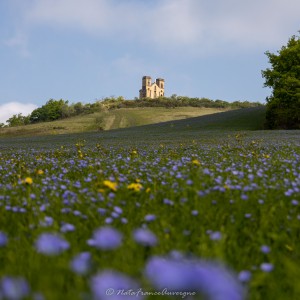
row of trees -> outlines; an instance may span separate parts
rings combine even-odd
[[[16,114],[9,118],[6,122],[8,127],[12,127],[31,124],[42,122],[52,121],[60,119],[68,118],[76,115],[94,113],[92,112],[100,111],[103,109],[102,105],[98,102],[91,104],[84,104],[79,102],[69,105],[69,102],[62,99],[58,100],[50,99],[46,104],[34,110],[30,115],[24,116],[21,114]],[[2,123],[0,127],[4,127],[6,126]]]
[[[51,99],[44,105],[36,109],[28,116],[24,116],[21,114],[16,114],[7,120],[7,126],[12,127],[24,125],[57,120],[71,117],[83,114],[88,114],[101,111],[122,108],[149,107],[162,107],[171,108],[189,106],[195,107],[216,108],[241,108],[257,106],[262,104],[257,102],[255,103],[244,101],[245,102],[236,101],[231,103],[221,100],[212,100],[205,98],[192,98],[181,96],[173,95],[169,98],[165,97],[154,99],[142,99],[126,100],[122,97],[111,97],[96,101],[95,103],[84,104],[80,102],[73,104],[69,104],[69,102],[62,99],[58,100]],[[2,128],[5,124],[0,125]]]

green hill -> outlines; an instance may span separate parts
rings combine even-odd
[[[147,125],[107,131],[103,132],[99,137],[105,140],[120,140],[127,139],[132,141],[137,140],[151,141],[152,140],[180,140],[196,138],[200,136],[203,138],[214,136],[220,138],[225,137],[235,131],[254,131],[263,129],[265,121],[265,107],[261,106],[262,107],[247,108],[229,111],[207,115],[196,117]]]
[[[64,134],[107,130],[131,127],[156,123],[171,121],[210,114],[213,114],[226,111],[225,109],[211,108],[189,107],[166,108],[162,107],[144,107],[140,108],[125,108],[103,111],[91,114],[85,114],[70,118],[50,122],[46,122],[14,127],[4,128],[0,128],[0,137],[8,136],[25,136],[48,135]]]
[[[95,131],[47,135],[46,133],[42,136],[43,131],[39,128],[37,128],[38,135],[33,134],[33,129],[26,131],[27,137],[20,131],[20,136],[15,132],[5,138],[0,138],[0,149],[10,149],[15,148],[19,149],[28,147],[29,144],[35,147],[49,148],[74,145],[79,141],[85,140],[85,144],[120,144],[130,146],[137,144],[175,143],[200,139],[204,142],[211,143],[221,142],[236,132],[247,131],[249,135],[264,136],[266,131],[256,131],[262,129],[265,121],[265,107],[256,107],[254,108],[247,108],[218,113],[196,117],[179,120],[175,120],[154,124],[125,128],[114,129],[105,131]],[[79,125],[85,128],[87,119],[77,118],[78,125],[74,119],[72,123],[77,129]],[[151,109],[152,116],[159,111]],[[86,116],[92,122],[95,116]],[[46,125],[51,126],[57,122],[53,122]],[[121,114],[121,111],[115,111]],[[274,138],[278,138],[275,134]]]

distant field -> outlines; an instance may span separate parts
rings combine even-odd
[[[148,108],[125,108],[85,115],[75,117],[56,121],[35,124],[24,126],[0,129],[0,136],[16,136],[47,135],[51,135],[71,133],[76,133],[90,131],[108,130],[122,128],[144,125],[162,122],[200,116],[227,111],[223,109],[190,107],[172,108],[150,107]]]

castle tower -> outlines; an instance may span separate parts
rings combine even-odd
[[[140,92],[140,99],[144,98],[148,98],[149,96],[151,99],[151,77],[149,76],[143,76],[142,81],[142,89],[138,92]]]
[[[151,77],[149,76],[143,76],[142,81],[142,87],[146,87],[149,86],[150,88],[151,84]]]
[[[156,81],[157,86],[161,89],[164,89],[164,79],[160,78],[157,78]]]
[[[139,90],[139,95],[140,99],[147,98],[155,99],[156,98],[163,97],[164,95],[164,88],[165,84],[164,79],[160,78],[156,79],[156,82],[152,83],[151,82],[151,77],[149,76],[143,76],[142,81],[142,88],[143,89]]]

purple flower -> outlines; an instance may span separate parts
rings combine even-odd
[[[118,272],[114,271],[107,270],[91,278],[90,284],[91,290],[93,294],[93,299],[98,300],[124,300],[133,298],[138,300],[142,299],[142,295],[137,293],[139,287],[137,283],[132,279]]]
[[[266,245],[262,245],[260,248],[261,252],[265,254],[267,254],[271,251],[270,247]]]
[[[183,260],[177,260],[155,256],[151,258],[146,265],[145,274],[155,288],[158,290],[166,289],[170,291],[187,291],[200,292],[208,298],[212,300],[240,300],[244,298],[244,291],[242,287],[230,271],[226,269],[222,266],[212,262],[182,259]]]
[[[108,216],[105,220],[106,225],[107,224],[109,224],[113,223],[113,218],[109,217]]]
[[[293,200],[292,199],[291,204],[295,206],[299,205],[299,201],[295,200]]]
[[[122,219],[121,217],[121,221],[123,224],[127,224],[128,222],[128,220],[127,219],[123,217]]]
[[[2,247],[6,245],[8,241],[7,235],[5,233],[1,232],[0,233],[0,247]]]
[[[117,214],[122,214],[123,212],[122,208],[121,208],[117,206],[116,207],[115,205],[114,210]]]
[[[122,234],[117,230],[111,227],[102,227],[94,232],[93,235],[92,239],[88,241],[88,244],[97,248],[105,250],[109,250],[117,248],[121,245],[122,241]]]
[[[260,269],[264,272],[269,272],[273,271],[274,267],[273,264],[269,263],[263,263],[260,265]]]
[[[75,226],[72,224],[66,223],[62,225],[61,228],[61,232],[65,233],[66,232],[73,231],[75,230]]]
[[[174,204],[174,202],[173,201],[166,198],[164,200],[163,198],[163,203],[167,205],[173,206]]]
[[[69,243],[61,237],[55,234],[47,233],[42,233],[38,238],[35,244],[37,251],[43,254],[48,255],[57,255],[61,253],[69,248]]]
[[[53,225],[54,220],[53,218],[49,216],[45,216],[44,221],[42,221],[41,220],[40,225],[44,227],[49,227]]]
[[[222,234],[218,231],[214,232],[211,232],[210,234],[210,238],[212,241],[216,241],[221,240],[222,236]]]
[[[147,214],[144,218],[145,221],[148,222],[155,221],[156,220],[156,216],[152,214]]]
[[[238,278],[240,282],[247,282],[251,279],[252,275],[253,274],[249,271],[247,270],[243,270],[238,274]]]
[[[243,194],[241,196],[242,201],[243,200],[248,200],[249,197],[247,195]]]
[[[82,275],[86,274],[90,269],[91,267],[91,254],[88,252],[82,252],[74,257],[70,264],[72,270],[76,273]]]
[[[194,216],[196,216],[200,213],[196,210],[194,210],[190,213]]]
[[[27,282],[24,278],[16,277],[4,277],[1,281],[1,288],[3,295],[6,299],[15,300],[21,299],[29,295],[30,290]]]
[[[147,229],[141,228],[137,229],[133,232],[133,237],[136,242],[144,246],[155,246],[157,243],[157,239],[154,233]]]

